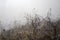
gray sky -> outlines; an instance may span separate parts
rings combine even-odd
[[[1,19],[4,24],[9,23],[9,21],[16,19],[22,19],[23,17],[26,13],[32,14],[34,13],[32,12],[36,12],[36,13],[41,15],[42,16],[46,16],[47,11],[48,13],[49,8],[52,8],[52,14],[53,16],[51,17],[55,18],[60,17],[60,0],[0,0],[0,21]],[[36,8],[36,10],[34,11],[33,10],[33,8]]]

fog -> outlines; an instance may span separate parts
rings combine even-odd
[[[60,5],[60,0],[0,0],[0,22],[1,20],[2,24],[7,25],[11,22],[15,20],[21,20],[23,23],[24,19],[24,15],[28,14],[27,13],[32,15],[36,13],[44,17],[45,17],[47,13],[49,10],[50,7],[52,9],[51,14],[52,12],[52,17],[53,19],[60,18],[60,7],[59,3]],[[35,11],[34,9],[35,7]]]

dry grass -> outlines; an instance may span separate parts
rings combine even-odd
[[[60,33],[60,31],[57,31],[60,30],[59,26],[60,26],[60,20],[57,21],[56,22],[46,21],[46,20],[40,21],[39,17],[37,16],[31,20],[30,21],[29,20],[26,20],[29,21],[28,24],[24,25],[23,28],[15,28],[15,29],[12,29],[7,31],[4,31],[0,34],[0,40],[56,40],[57,38],[56,35],[58,35]],[[30,18],[32,18],[30,17]],[[29,23],[30,22],[30,24]],[[44,24],[42,25],[42,24]],[[17,26],[19,26],[17,25]],[[29,27],[27,28],[27,27]],[[42,22],[43,22],[43,23]]]

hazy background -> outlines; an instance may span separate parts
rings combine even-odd
[[[24,15],[26,15],[28,13],[33,15],[35,13],[39,14],[44,17],[45,17],[47,13],[49,10],[49,8],[52,8],[52,12],[50,13],[52,13],[52,17],[53,19],[60,18],[60,0],[0,0],[0,21],[2,21],[2,24],[7,25],[14,20],[19,19],[17,20],[23,20],[24,19]],[[34,9],[35,7],[35,11]],[[22,22],[23,22],[24,21],[22,21]]]

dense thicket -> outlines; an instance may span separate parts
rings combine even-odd
[[[59,19],[56,21],[55,22],[51,21],[52,20],[48,17],[44,18],[41,19],[39,15],[38,17],[37,13],[34,17],[30,16],[28,16],[26,17],[27,21],[27,22],[24,26],[23,24],[21,28],[20,26],[18,27],[14,27],[16,28],[5,31],[4,28],[0,35],[0,40],[57,40],[58,39],[59,40],[60,36],[60,19]],[[17,24],[16,26],[18,26]]]

